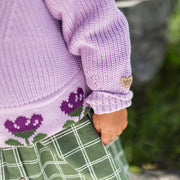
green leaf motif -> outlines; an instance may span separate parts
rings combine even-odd
[[[36,130],[31,130],[29,131],[22,132],[18,133],[20,132],[14,133],[15,136],[24,138],[28,138],[33,135]]]
[[[48,135],[43,133],[38,133],[33,139],[33,143],[34,143],[46,137]]]
[[[15,140],[11,138],[6,141],[4,142],[9,145],[13,145],[14,147],[14,145],[17,146],[23,146],[23,144],[22,144],[16,140]]]
[[[73,117],[78,116],[78,118],[81,114],[83,109],[83,105],[82,104],[79,108],[75,109],[72,113],[68,114],[69,116]]]
[[[87,106],[84,111],[84,116],[88,114],[87,113],[90,111],[90,107],[88,106]]]
[[[67,120],[65,124],[64,123],[63,128],[66,128],[70,126],[76,122],[72,120]]]

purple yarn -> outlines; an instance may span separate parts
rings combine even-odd
[[[27,118],[23,116],[21,116],[17,117],[15,122],[13,123],[12,121],[8,120],[4,123],[5,127],[10,131],[8,132],[17,133],[24,132],[37,129],[38,128],[39,128],[42,123],[43,119],[41,115],[39,114],[33,114],[31,117],[31,119]]]
[[[82,106],[83,101],[83,97],[84,93],[82,88],[78,88],[77,91],[77,93],[70,93],[68,101],[63,101],[60,107],[63,112],[65,112],[65,114],[70,114],[79,107],[80,107],[81,104]]]

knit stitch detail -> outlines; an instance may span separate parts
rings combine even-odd
[[[121,80],[123,77],[127,78],[131,76],[131,72],[130,55],[131,51],[129,31],[129,25],[123,13],[117,8],[114,0],[41,0],[14,1],[3,0],[0,7],[0,94],[0,114],[2,133],[0,133],[0,138],[3,146],[5,140],[9,138],[8,144],[22,144],[24,140],[28,139],[32,142],[36,129],[47,134],[40,134],[34,141],[46,135],[48,136],[53,133],[63,129],[63,125],[67,122],[71,124],[80,118],[76,115],[82,114],[85,107],[84,103],[88,104],[94,109],[95,113],[106,113],[115,111],[122,108],[130,106],[131,102],[132,94],[127,83]],[[21,115],[20,119],[26,121],[34,114],[40,114],[43,118],[44,127],[39,123],[36,128],[21,128],[13,121]],[[68,102],[73,100],[75,104],[72,109],[67,107]],[[83,88],[83,93],[77,89],[79,87]],[[84,99],[80,99],[82,94]],[[68,99],[71,95],[73,97]],[[61,102],[63,104],[61,109]],[[77,102],[75,102],[77,96]],[[67,99],[62,98],[67,97]]]
[[[131,100],[133,96],[133,95],[132,91],[130,91],[126,94],[115,94],[107,92],[97,91],[93,91],[89,96],[84,99],[85,102],[91,106],[96,114],[100,114],[109,113],[120,110],[121,109],[127,108],[127,107],[131,106],[132,102]],[[104,105],[101,105],[102,104]]]
[[[130,58],[131,48],[128,22],[124,15],[116,6],[115,1],[103,0],[93,0],[91,1],[87,0],[83,1],[79,0],[53,0],[55,1],[45,0],[47,6],[52,16],[57,19],[62,21],[62,25],[64,39],[70,52],[73,54],[81,57],[84,72],[87,84],[92,91],[92,94],[85,98],[85,102],[89,104],[93,108],[96,113],[106,113],[116,111],[131,105],[132,91],[129,91],[130,85],[127,87],[121,79],[131,77],[131,69]],[[105,91],[107,93],[103,95]]]
[[[82,88],[78,87],[77,89],[77,93],[71,92],[67,101],[63,101],[61,104],[60,109],[66,114],[71,117],[78,117],[80,121],[81,117],[81,116],[83,109],[84,93],[84,92]],[[75,123],[75,121],[71,120],[67,120],[65,124],[64,123],[63,128],[65,128]],[[84,111],[84,117],[87,114],[90,108],[87,106]]]
[[[16,118],[15,122],[9,121],[11,120],[6,120],[6,122],[4,124],[5,128],[16,137],[24,138],[27,145],[31,144],[30,143],[28,139],[30,137],[31,137],[42,124],[43,119],[41,115],[39,114],[34,114],[30,117],[32,118],[28,118],[24,116],[20,116]],[[22,145],[21,143],[14,139],[10,138],[5,143],[9,145]],[[38,133],[34,138],[33,142],[35,142],[47,136],[47,135],[43,133]]]

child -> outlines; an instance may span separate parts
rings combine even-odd
[[[128,167],[118,137],[127,126],[127,113],[126,108],[131,105],[132,93],[129,89],[132,82],[130,59],[130,44],[128,24],[126,19],[113,0],[22,0],[14,1],[1,0],[0,5],[0,108],[0,180],[31,179],[38,180],[71,179],[76,180],[81,179],[128,180]],[[95,112],[92,114],[90,108]]]

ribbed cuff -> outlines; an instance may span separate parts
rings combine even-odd
[[[91,106],[96,114],[101,114],[114,112],[128,107],[131,106],[132,101],[131,100],[133,96],[133,93],[130,89],[129,92],[126,94],[114,94],[106,92],[97,91],[93,91],[89,96],[84,99],[85,102]]]

